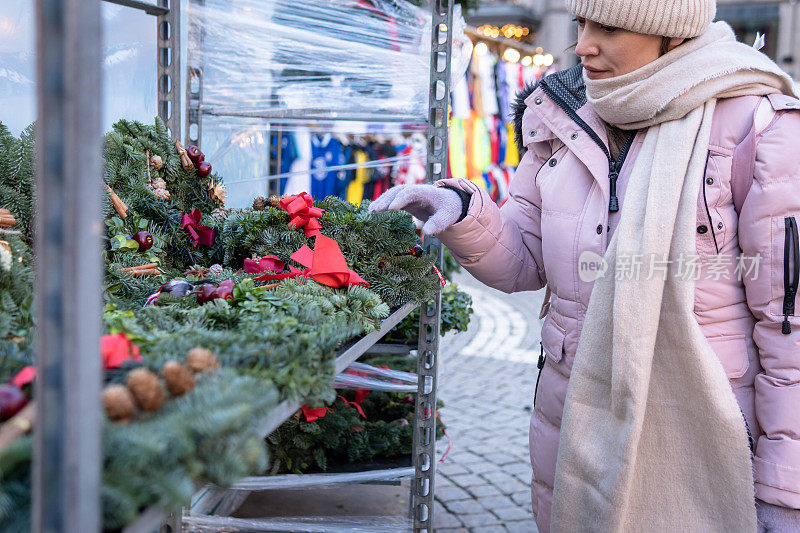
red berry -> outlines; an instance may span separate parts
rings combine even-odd
[[[232,297],[232,286],[225,285],[221,285],[215,289],[212,295],[212,299],[224,299],[226,300]]]
[[[188,157],[196,164],[204,159],[204,156],[200,149],[194,145],[190,145],[186,150]]]
[[[198,291],[197,296],[197,300],[199,304],[204,304],[213,299],[213,295],[216,289],[216,287],[212,284],[205,284],[200,287],[199,293]]]
[[[423,257],[421,256],[425,253],[424,252],[423,248],[419,245],[415,244],[411,249],[410,254],[418,258]]]
[[[151,234],[146,230],[142,230],[133,235],[132,238],[134,240],[139,244],[139,251],[145,251],[150,249],[153,245],[153,238]]]
[[[28,401],[25,395],[20,389],[13,385],[8,384],[0,385],[0,422],[8,420],[24,408]]]
[[[200,161],[196,166],[196,171],[197,175],[203,178],[207,178],[210,175],[212,168],[211,164],[205,161]]]

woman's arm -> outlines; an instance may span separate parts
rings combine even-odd
[[[508,293],[542,288],[546,283],[541,240],[541,199],[536,182],[536,174],[545,159],[536,155],[537,150],[528,150],[523,157],[509,188],[509,198],[500,209],[485,191],[467,179],[454,179],[438,181],[436,185],[451,185],[471,194],[466,217],[437,235],[463,267],[483,283]]]
[[[800,112],[778,111],[772,122],[759,137],[758,141],[754,181],[742,207],[739,220],[739,242],[744,255],[759,258],[757,271],[744,276],[748,304],[757,321],[754,330],[754,340],[758,347],[762,371],[755,379],[755,408],[758,421],[764,433],[759,439],[754,458],[755,496],[766,502],[785,507],[800,509],[800,317],[797,309],[792,309],[796,296],[790,294],[794,267],[800,256],[790,249],[787,263],[785,256],[785,247],[792,244],[792,231],[786,228],[800,221]],[[788,288],[784,279],[787,269],[790,279]]]

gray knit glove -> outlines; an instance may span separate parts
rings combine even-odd
[[[775,505],[756,499],[756,505],[757,517],[759,524],[759,531],[765,531],[768,533],[783,533],[796,532],[800,531],[800,510]]]
[[[369,206],[369,212],[383,212],[389,210],[404,210],[424,222],[422,232],[427,235],[433,235],[439,233],[458,221],[462,212],[462,200],[458,193],[450,189],[427,184],[398,185],[389,189]]]

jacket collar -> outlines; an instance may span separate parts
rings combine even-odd
[[[562,97],[574,111],[581,109],[587,101],[581,65],[577,65],[571,68],[551,74],[542,80]],[[523,130],[523,115],[529,104],[528,99],[539,86],[540,82],[528,84],[517,96],[512,105],[517,146],[521,153],[525,152]]]

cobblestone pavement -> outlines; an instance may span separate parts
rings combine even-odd
[[[474,314],[468,331],[457,335],[449,335],[443,339],[441,348],[439,397],[446,403],[440,414],[446,425],[452,445],[444,463],[437,463],[435,520],[435,530],[440,533],[471,532],[538,532],[531,513],[528,430],[537,373],[536,364],[539,352],[540,326],[538,315],[545,291],[520,293],[509,295],[483,285],[465,272],[455,278],[461,289],[472,295]],[[438,445],[436,454],[441,457],[447,445]]]

